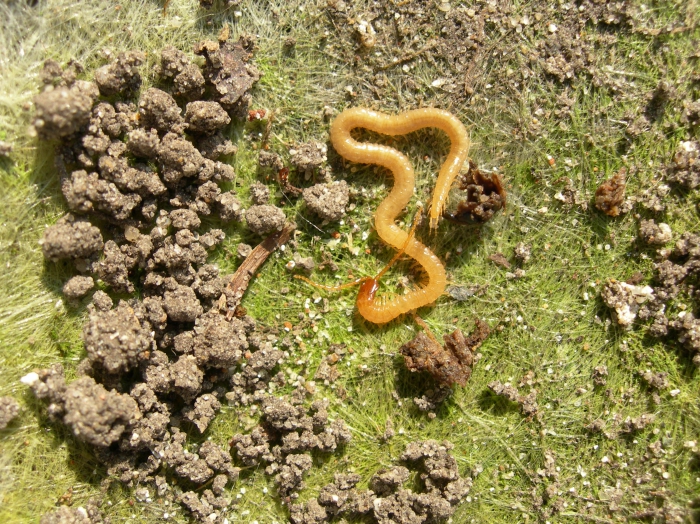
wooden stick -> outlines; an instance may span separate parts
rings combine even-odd
[[[241,300],[248,286],[254,275],[269,256],[272,253],[280,246],[286,243],[297,226],[293,223],[288,223],[281,231],[273,233],[256,246],[235,272],[225,291],[222,295],[222,306],[227,309],[226,317],[228,321],[234,317],[235,311]]]

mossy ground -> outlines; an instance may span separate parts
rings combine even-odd
[[[353,430],[353,442],[341,453],[328,457],[310,472],[302,500],[313,495],[339,470],[356,470],[366,481],[380,466],[388,466],[410,440],[449,439],[464,475],[478,471],[469,499],[457,509],[453,522],[605,522],[630,519],[652,507],[684,508],[700,489],[700,475],[683,443],[700,438],[700,375],[677,343],[649,338],[642,327],[625,333],[609,323],[610,315],[597,294],[607,278],[625,279],[638,271],[651,278],[653,252],[637,246],[635,213],[609,219],[593,208],[567,207],[554,199],[560,177],[570,176],[579,192],[590,197],[599,183],[625,165],[636,167],[627,187],[630,195],[657,183],[679,140],[688,136],[686,127],[655,124],[654,131],[632,139],[625,135],[624,115],[642,111],[645,97],[662,78],[678,86],[680,98],[699,95],[688,79],[699,71],[692,57],[700,35],[692,24],[684,31],[656,38],[620,31],[613,46],[595,55],[596,64],[617,70],[635,84],[628,97],[616,97],[581,77],[565,85],[540,78],[524,82],[517,97],[498,81],[507,69],[524,66],[517,53],[500,57],[496,34],[488,56],[476,62],[473,86],[483,97],[462,103],[430,83],[442,74],[439,61],[423,60],[408,74],[397,68],[387,72],[389,83],[379,100],[368,87],[369,73],[346,62],[357,46],[328,16],[325,2],[303,1],[244,2],[235,8],[201,11],[193,0],[172,0],[165,15],[156,0],[78,3],[58,0],[29,7],[24,1],[0,5],[4,26],[0,34],[0,138],[16,144],[10,160],[0,159],[2,202],[0,213],[0,393],[21,399],[24,413],[0,435],[0,522],[34,522],[71,489],[74,505],[100,493],[103,471],[87,449],[49,421],[18,379],[31,370],[62,361],[70,374],[83,354],[80,332],[85,308],[65,305],[59,291],[70,269],[44,262],[37,242],[45,229],[64,212],[49,146],[26,136],[30,112],[24,109],[39,87],[38,74],[44,59],[79,60],[89,74],[101,62],[100,51],[138,48],[149,53],[143,70],[147,86],[160,49],[169,43],[189,52],[196,41],[216,37],[223,25],[258,36],[257,66],[265,73],[254,93],[253,107],[271,108],[275,115],[270,147],[285,155],[290,145],[312,139],[327,141],[328,123],[321,115],[325,105],[338,112],[351,102],[346,86],[353,86],[357,99],[387,112],[416,107],[405,94],[408,75],[422,87],[423,104],[450,108],[470,127],[473,159],[481,166],[499,167],[509,185],[509,208],[481,229],[444,223],[432,237],[424,226],[417,233],[446,262],[452,284],[488,286],[485,293],[460,304],[447,296],[419,313],[436,333],[471,329],[475,316],[498,328],[479,350],[482,355],[467,386],[456,391],[431,420],[412,405],[430,382],[405,370],[397,348],[415,335],[415,324],[408,318],[383,327],[370,326],[353,313],[354,291],[331,297],[330,310],[301,330],[304,349],[299,348],[287,366],[311,378],[330,343],[346,343],[355,353],[340,364],[342,374],[334,389],[318,384],[318,395],[331,398],[333,414],[344,418]],[[335,177],[347,179],[360,193],[342,225],[318,226],[296,202],[284,208],[298,222],[297,252],[320,259],[320,246],[330,251],[342,277],[374,274],[391,255],[371,232],[371,212],[386,193],[391,180],[373,166],[348,168],[330,151]],[[243,305],[268,327],[299,322],[308,297],[312,313],[320,313],[316,291],[291,278],[285,268],[291,250],[271,258],[251,286]],[[260,471],[250,471],[232,490],[246,489],[230,520],[266,523],[285,520],[285,510],[274,496],[274,484]],[[446,145],[439,134],[424,132],[392,142],[414,159],[419,181],[416,199],[426,203]],[[159,503],[136,504],[127,489],[111,488],[102,509],[116,521],[156,522],[169,512],[171,520],[187,521],[182,511]],[[516,383],[531,370],[542,415],[541,421],[524,419],[516,407],[489,394],[486,385],[495,379]],[[248,184],[260,176],[256,168],[257,129],[250,125],[238,129],[237,190],[245,201]],[[583,426],[599,418],[609,426],[616,412],[623,418],[653,412],[657,421],[639,434],[610,440],[587,432]],[[698,230],[698,192],[672,192],[664,218],[676,234]],[[499,251],[511,258],[516,242],[532,243],[533,255],[522,280],[511,280],[486,257]],[[206,434],[220,443],[255,424],[255,418],[225,406]],[[699,16],[697,3],[654,2],[648,11],[658,26],[684,15],[691,23]],[[235,246],[240,241],[256,242],[240,225],[228,228],[226,244],[211,257],[225,273],[236,269]],[[542,117],[538,133],[524,133],[539,108],[548,113],[563,90],[576,101],[568,118]],[[665,390],[656,406],[638,373],[647,369],[667,372],[675,397]],[[657,465],[643,459],[649,444],[662,439],[665,455]],[[606,387],[592,387],[591,370],[604,363],[610,371]],[[554,455],[558,478],[540,476],[547,452]],[[409,265],[402,263],[392,270],[386,290],[393,291]],[[661,123],[679,124],[680,106],[671,104]],[[390,418],[398,434],[385,445],[378,440]],[[557,485],[548,505],[540,500],[549,484]],[[315,276],[326,283],[334,280],[326,271]],[[283,45],[288,36],[297,41],[291,50]],[[353,5],[357,14],[372,4]],[[535,4],[516,2],[515,11]],[[356,257],[348,244],[362,248]]]

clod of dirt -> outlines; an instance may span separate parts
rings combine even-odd
[[[400,466],[389,469],[382,469],[375,473],[370,480],[369,486],[377,495],[382,496],[387,495],[395,491],[408,480],[410,473],[406,467]]]
[[[71,215],[65,215],[56,224],[47,228],[44,233],[42,243],[42,251],[45,258],[52,260],[89,258],[96,253],[103,249],[104,245],[102,236],[99,229],[86,220],[77,219]]]
[[[199,174],[202,167],[206,165],[205,160],[192,143],[173,132],[168,132],[163,138],[158,148],[158,157],[163,166],[162,176],[165,183],[171,186],[176,185],[181,179],[186,178],[194,177]],[[215,176],[215,167],[210,176],[206,177],[205,181]]]
[[[48,411],[53,418],[59,418],[69,427],[78,440],[99,447],[107,447],[119,440],[123,433],[133,426],[142,416],[137,404],[130,396],[118,393],[114,390],[108,391],[91,377],[81,377],[66,386],[63,377],[63,371],[60,365],[51,371],[47,370],[40,372],[30,385],[39,399],[47,397],[52,401]]]
[[[284,168],[284,163],[281,157],[276,153],[264,150],[260,150],[258,160],[258,164],[260,168],[270,168],[276,173]]]
[[[349,188],[345,180],[326,184],[317,184],[303,190],[303,198],[307,208],[324,220],[329,222],[336,221],[344,216],[349,202]]]
[[[533,389],[528,395],[520,395],[518,389],[508,383],[503,384],[499,381],[494,381],[488,384],[488,388],[496,395],[505,397],[512,402],[519,404],[522,414],[529,417],[539,416],[539,408],[536,400],[537,390]]]
[[[195,101],[187,104],[184,117],[187,124],[189,132],[206,135],[212,135],[229,124],[231,122],[231,118],[219,103],[207,101]]]
[[[270,205],[254,205],[245,211],[245,218],[249,229],[255,233],[262,236],[270,233],[274,231],[281,231],[286,223],[286,218],[284,212],[278,207]]]
[[[654,297],[654,289],[649,286],[638,286],[629,284],[611,279],[606,283],[601,292],[601,297],[607,306],[614,309],[614,316],[618,324],[626,328],[630,328],[636,317],[641,305]]]
[[[19,403],[14,398],[7,396],[3,397],[0,397],[0,430],[4,430],[12,420],[16,418],[19,413],[20,409]]]
[[[97,94],[93,96],[76,88],[59,87],[55,89],[45,91],[34,98],[35,112],[32,122],[33,127],[40,138],[47,140],[66,138],[76,133],[88,124],[90,119],[92,106]]]
[[[248,346],[246,335],[246,327],[243,321],[239,319],[234,319],[227,321],[225,316],[211,309],[196,320],[194,330],[193,353],[199,365],[205,367],[228,367],[234,365],[240,360]]]
[[[406,465],[378,471],[370,481],[371,490],[357,490],[356,486],[360,479],[359,475],[352,474],[346,475],[336,474],[334,482],[323,487],[317,499],[312,499],[305,504],[293,504],[290,509],[290,520],[296,524],[303,524],[327,522],[336,517],[361,518],[365,521],[383,524],[415,524],[444,522],[451,517],[457,504],[466,497],[471,487],[471,479],[460,477],[456,460],[448,452],[454,447],[450,442],[427,441],[410,443],[400,458]],[[419,472],[420,493],[402,487],[410,477],[411,470]]]
[[[666,184],[658,184],[644,190],[634,198],[643,208],[656,213],[662,213],[666,208],[666,198],[672,189]]]
[[[303,257],[297,253],[294,253],[293,260],[293,267],[287,266],[288,269],[293,270],[300,270],[310,274],[314,270],[316,265],[313,257]]]
[[[450,220],[461,223],[478,222],[482,223],[491,219],[495,213],[506,206],[507,197],[503,181],[498,173],[486,173],[479,170],[474,162],[470,161],[468,172],[460,178],[460,190],[466,191],[466,196],[463,201],[459,202],[456,210],[452,213],[446,212],[444,216]]]
[[[280,472],[275,476],[275,480],[278,486],[278,491],[281,497],[289,497],[293,492],[300,491],[305,485],[302,479],[304,474],[311,469],[313,462],[311,456],[306,454],[301,453],[299,454],[290,454],[285,457],[284,465],[280,466]]]
[[[201,221],[196,212],[188,209],[178,209],[171,212],[170,215],[171,224],[175,229],[184,230],[191,230],[199,228],[201,224]]]
[[[335,451],[337,447],[350,441],[351,437],[350,431],[342,420],[338,419],[332,422],[328,421],[327,401],[315,401],[308,410],[300,406],[290,403],[287,399],[265,395],[261,396],[263,420],[261,424],[249,435],[236,434],[231,441],[231,446],[236,448],[238,458],[248,465],[254,465],[264,462],[270,463],[265,470],[268,475],[274,474],[280,496],[294,498],[298,496],[296,492],[303,488],[303,475],[312,466],[312,460],[308,452],[315,449],[326,453]],[[270,447],[276,440],[280,444]]]
[[[197,142],[197,147],[204,158],[214,161],[218,160],[220,157],[234,155],[238,149],[230,140],[219,133],[208,136],[200,137]]]
[[[652,388],[659,390],[665,389],[669,387],[668,374],[667,372],[659,372],[655,373],[648,370],[641,374],[643,380]]]
[[[176,285],[173,289],[165,292],[163,302],[163,308],[170,319],[176,322],[193,322],[202,315],[203,309],[193,289],[187,286],[181,285]]]
[[[105,217],[118,222],[123,221],[130,217],[131,213],[142,200],[138,194],[123,194],[114,184],[99,178],[98,173],[88,173],[84,170],[72,171],[70,178],[62,179],[62,191],[69,208],[76,213],[86,213],[97,211],[104,213]]]
[[[607,366],[601,365],[595,367],[591,375],[591,377],[595,386],[602,387],[607,384],[608,370]]]
[[[291,506],[290,513],[290,519],[293,524],[320,524],[328,522],[328,515],[326,510],[316,499],[312,499],[305,504],[296,504]]]
[[[114,291],[120,293],[132,293],[134,290],[133,283],[128,279],[129,270],[127,257],[113,240],[109,240],[105,245],[104,256],[98,263],[94,264],[93,268],[103,282],[109,286]]]
[[[672,164],[667,168],[666,177],[668,181],[681,185],[689,189],[694,189],[700,186],[700,141],[681,141],[674,156]]]
[[[92,302],[97,311],[107,311],[113,308],[113,302],[110,296],[102,290],[99,290],[94,293],[92,298]]]
[[[90,314],[88,321],[83,328],[83,338],[88,356],[92,366],[111,374],[121,374],[137,366],[139,362],[147,358],[148,352],[153,346],[153,337],[148,328],[141,324],[134,311],[127,302],[121,300],[116,309],[107,311],[95,311]]]
[[[259,182],[255,182],[250,186],[250,190],[251,199],[254,205],[263,205],[268,203],[270,198],[270,189],[265,185]]]
[[[160,77],[167,79],[173,79],[174,95],[180,97],[187,99],[195,99],[204,95],[205,80],[198,66],[192,63],[183,52],[171,46],[167,46],[161,52],[161,58]]]
[[[141,77],[139,73],[138,68],[145,59],[145,55],[141,52],[137,51],[131,51],[118,54],[115,61],[96,70],[94,78],[100,92],[104,96],[109,96],[119,94],[128,95],[137,91],[141,85]]]
[[[253,65],[248,63],[251,55],[244,47],[243,40],[235,43],[227,42],[221,44],[213,41],[203,41],[195,46],[194,53],[205,57],[206,63],[204,71],[204,76],[207,82],[214,87],[216,97],[218,102],[228,111],[244,112],[247,108],[249,96],[248,91],[260,77],[260,73]]]
[[[672,328],[678,330],[678,341],[686,347],[689,351],[694,352],[693,363],[700,368],[700,319],[695,317],[692,313],[688,312],[677,320],[669,324]]]
[[[444,336],[445,346],[441,346],[422,331],[411,341],[403,345],[400,349],[407,367],[411,372],[426,371],[432,375],[438,383],[448,386],[455,384],[465,385],[471,374],[471,367],[473,363],[474,352],[488,336],[490,331],[488,325],[483,321],[476,319],[475,329],[469,337],[465,338],[461,330],[457,329],[452,334]]]
[[[417,408],[420,410],[428,413],[429,418],[435,418],[435,414],[434,412],[439,406],[443,402],[453,393],[453,390],[449,387],[442,385],[436,388],[428,390],[427,392],[420,397],[415,397],[413,401]]]
[[[308,143],[299,144],[290,149],[290,161],[293,166],[303,173],[311,173],[320,168],[323,163],[327,161],[327,146],[322,143],[313,141]]]
[[[193,355],[189,354],[180,356],[178,360],[170,365],[167,369],[159,369],[160,366],[156,367],[155,372],[157,375],[155,379],[162,378],[165,382],[162,388],[156,388],[167,391],[172,383],[172,389],[188,403],[192,401],[201,391],[204,375],[203,371],[198,366],[197,359]],[[175,343],[175,351],[179,351],[177,339]],[[152,377],[146,376],[147,380]],[[190,344],[190,352],[192,347]]]
[[[185,128],[184,120],[181,114],[181,110],[174,98],[166,92],[156,88],[149,88],[146,92],[141,95],[138,105],[141,124],[145,130],[149,130],[153,128],[164,134],[171,132],[177,135],[183,132]]]
[[[647,426],[653,423],[655,419],[655,415],[651,414],[643,414],[638,417],[633,418],[627,417],[622,423],[620,427],[620,433],[625,434],[633,433],[644,430]]]
[[[656,224],[653,219],[648,220],[641,220],[639,227],[639,237],[644,243],[652,245],[662,245],[671,241],[673,236],[672,231],[669,225],[665,223]]]
[[[90,500],[85,506],[71,507],[63,505],[54,510],[43,515],[40,520],[40,524],[109,524],[109,520],[104,519],[96,504]]]
[[[250,317],[228,319],[218,311],[229,280],[206,262],[208,253],[226,237],[218,228],[199,233],[203,216],[215,215],[223,220],[239,219],[243,211],[233,192],[223,193],[216,183],[234,179],[233,168],[215,159],[236,149],[219,129],[231,120],[217,102],[192,100],[203,93],[204,78],[182,54],[170,48],[161,57],[163,78],[172,79],[176,96],[192,102],[184,115],[175,98],[156,88],[143,92],[139,104],[122,101],[138,83],[134,55],[124,55],[100,71],[100,90],[121,90],[113,95],[116,101],[99,101],[98,86],[75,79],[75,71],[61,72],[59,64],[48,64],[45,74],[46,92],[38,97],[36,122],[41,138],[63,138],[56,156],[64,195],[72,211],[99,216],[100,229],[69,214],[47,230],[42,247],[49,260],[73,259],[80,274],[66,284],[66,296],[81,296],[92,288],[97,277],[115,293],[134,293],[138,282],[143,298],[121,301],[114,310],[112,298],[101,290],[94,293],[84,331],[84,343],[88,356],[78,366],[79,379],[67,385],[60,365],[28,375],[22,379],[39,397],[47,400],[50,419],[67,425],[79,439],[91,445],[97,460],[105,466],[108,476],[130,486],[155,484],[158,495],[176,498],[165,477],[176,475],[195,488],[186,498],[196,516],[208,519],[231,502],[222,495],[227,482],[238,477],[229,454],[207,442],[193,452],[187,449],[187,436],[177,426],[191,423],[204,432],[219,408],[223,382],[232,374],[243,379],[246,394],[257,403],[278,384],[284,384],[284,377],[272,379],[272,369],[282,357],[282,353],[247,340],[256,325]],[[346,426],[334,422],[319,429],[324,434],[313,439],[315,447],[330,452],[349,435]],[[244,104],[249,95],[241,92],[238,104]],[[225,88],[227,71],[220,71]],[[249,365],[238,368],[246,355]],[[198,489],[211,480],[211,489]],[[61,95],[70,102],[61,105]]]
[[[160,140],[156,129],[151,129],[149,132],[141,128],[137,128],[128,133],[127,151],[138,157],[149,158],[155,158],[160,144]]]
[[[239,243],[237,246],[236,252],[238,257],[242,259],[246,258],[250,255],[253,250],[253,248],[248,244],[243,243]]]
[[[522,264],[527,263],[530,259],[532,250],[532,246],[523,242],[519,242],[514,249],[514,255],[516,259]]]
[[[87,295],[94,287],[94,279],[90,276],[83,276],[77,275],[68,280],[63,286],[62,291],[65,296],[70,299],[78,299]]]
[[[627,168],[621,168],[619,172],[615,174],[609,179],[603,182],[597,189],[595,193],[595,206],[606,214],[614,217],[628,210],[623,206],[625,199],[626,177]]]
[[[188,407],[183,410],[183,414],[185,418],[195,424],[201,434],[206,430],[209,424],[221,407],[220,403],[216,396],[211,394],[206,394],[199,397],[195,402],[193,408]]]
[[[221,194],[218,200],[219,211],[222,221],[226,222],[235,221],[240,221],[244,212],[242,205],[236,196],[233,192],[226,192]]]

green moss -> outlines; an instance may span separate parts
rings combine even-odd
[[[346,343],[355,352],[340,363],[342,377],[333,389],[318,383],[319,395],[331,399],[333,416],[345,418],[355,438],[344,452],[317,460],[301,499],[314,495],[338,470],[355,470],[366,480],[381,466],[389,466],[409,441],[431,438],[451,440],[463,474],[476,473],[470,501],[459,507],[453,522],[545,521],[535,499],[555,480],[567,503],[555,521],[608,520],[608,488],[622,482],[627,515],[641,508],[628,503],[638,488],[625,470],[650,471],[652,487],[664,486],[672,502],[682,506],[697,493],[698,481],[682,443],[700,436],[700,377],[677,344],[645,338],[643,328],[624,333],[609,324],[609,313],[596,296],[606,278],[624,279],[637,271],[651,275],[653,252],[635,248],[636,220],[632,213],[612,220],[591,208],[567,207],[554,199],[563,177],[572,177],[574,187],[589,197],[601,181],[624,166],[631,167],[628,192],[632,194],[653,184],[686,131],[666,126],[660,139],[649,133],[634,139],[625,136],[625,115],[643,110],[642,96],[619,100],[579,79],[566,90],[576,101],[571,118],[536,117],[536,110],[553,111],[562,87],[551,82],[525,82],[516,101],[497,85],[487,101],[455,105],[442,90],[425,88],[425,102],[451,108],[469,125],[477,164],[500,167],[509,186],[509,209],[481,228],[443,224],[434,236],[422,225],[417,234],[446,262],[452,284],[486,286],[486,293],[459,304],[446,296],[420,313],[436,333],[471,329],[475,316],[498,328],[482,347],[470,382],[443,405],[432,420],[413,406],[412,397],[421,395],[429,382],[405,370],[397,348],[416,334],[409,318],[381,327],[369,325],[353,313],[354,290],[331,296],[291,279],[285,267],[292,250],[274,255],[251,285],[243,305],[264,324],[275,327],[307,317],[306,299],[314,313],[320,312],[319,296],[330,298],[330,309],[301,335],[306,348],[293,354],[288,368],[312,376],[331,343]],[[342,56],[350,44],[329,30],[322,2],[244,2],[240,19],[232,9],[199,10],[194,1],[172,0],[165,17],[158,2],[76,3],[63,0],[31,7],[22,4],[0,5],[0,18],[8,21],[0,35],[0,134],[17,145],[11,161],[0,160],[0,225],[0,395],[10,394],[22,401],[23,413],[0,437],[0,522],[34,522],[71,488],[76,505],[99,493],[104,473],[90,452],[49,421],[18,379],[29,371],[62,361],[70,377],[83,353],[80,335],[85,310],[62,303],[60,289],[70,274],[68,267],[43,262],[38,242],[46,225],[55,222],[64,210],[48,146],[26,136],[29,113],[22,109],[39,87],[38,73],[45,58],[81,60],[89,74],[103,62],[99,51],[138,48],[149,52],[143,72],[151,71],[161,48],[169,43],[189,52],[196,41],[215,37],[225,22],[235,31],[258,34],[257,66],[265,73],[254,95],[254,106],[272,109],[275,119],[269,147],[287,158],[290,145],[312,139],[327,141],[328,124],[321,115],[325,105],[338,112],[348,104],[346,85],[358,87],[360,99],[388,112],[407,107],[405,80],[399,67],[387,71],[388,85],[381,100],[372,100]],[[339,275],[373,275],[392,255],[372,233],[371,213],[390,188],[391,178],[373,166],[344,167],[334,172],[359,190],[366,187],[342,225],[316,226],[298,202],[287,202],[286,212],[298,222],[297,251],[320,260],[323,245],[340,267]],[[686,60],[698,36],[696,30],[658,37],[664,52],[651,48],[646,37],[620,33],[612,53],[596,53],[597,66],[610,66],[648,94],[662,78],[688,91],[685,80],[695,67]],[[444,156],[446,142],[438,133],[422,132],[392,142],[414,160],[419,180],[416,195],[405,215],[409,221],[417,200],[429,202],[432,179]],[[232,492],[247,488],[234,514],[243,521],[283,521],[285,510],[273,496],[274,484],[259,470],[249,470]],[[485,386],[496,379],[517,384],[531,370],[543,420],[525,420],[514,405],[492,396]],[[113,486],[102,509],[116,520],[133,516],[138,522],[154,522],[174,509],[159,503],[130,505],[130,491]],[[653,411],[658,422],[635,436],[610,440],[584,430],[591,420],[633,416]],[[248,184],[259,177],[251,125],[234,130],[238,142],[236,190],[245,201]],[[677,234],[698,227],[697,193],[672,192],[664,219]],[[522,280],[511,280],[486,257],[498,250],[510,258],[516,242],[532,243],[533,255]],[[221,443],[256,424],[251,415],[224,406],[207,435]],[[236,269],[235,244],[257,241],[239,225],[227,228],[227,241],[211,258],[227,273]],[[638,375],[643,370],[667,371],[677,397],[663,391],[658,407]],[[664,438],[667,477],[641,464],[647,445]],[[440,64],[425,60],[411,73],[423,87],[441,74]],[[678,5],[663,2],[648,13],[659,25],[678,16]],[[400,292],[397,279],[411,268],[406,262],[392,268],[382,292]],[[591,388],[591,371],[603,363],[610,370],[606,388]],[[555,457],[558,479],[541,476],[547,452]],[[390,418],[398,435],[386,444],[378,440]],[[520,69],[525,61],[515,52],[498,67]],[[671,106],[663,122],[679,124],[680,110]],[[526,132],[534,116],[542,121],[539,135]],[[288,35],[297,39],[295,49],[286,52],[282,42]],[[356,257],[348,251],[349,235],[360,251]],[[318,271],[314,277],[326,283],[338,280]],[[635,402],[619,400],[632,387]],[[179,509],[174,521],[187,520]],[[607,455],[614,467],[600,461]]]

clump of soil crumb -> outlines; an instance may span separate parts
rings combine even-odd
[[[224,522],[223,513],[234,501],[226,496],[227,486],[237,481],[239,471],[229,451],[208,440],[198,446],[187,435],[204,433],[226,399],[235,406],[261,405],[265,409],[266,423],[275,428],[269,463],[285,496],[300,489],[303,474],[312,466],[311,448],[328,454],[350,440],[350,432],[341,420],[329,421],[326,403],[315,403],[308,411],[271,394],[286,379],[274,370],[285,357],[273,335],[261,335],[252,317],[230,314],[227,298],[229,278],[220,275],[217,267],[207,263],[208,254],[225,239],[224,231],[206,226],[205,216],[229,221],[242,219],[243,209],[234,191],[222,191],[218,184],[234,179],[233,168],[215,159],[236,150],[222,133],[246,106],[258,74],[249,63],[248,41],[235,43],[202,42],[195,48],[206,60],[203,72],[183,52],[167,47],[161,57],[161,84],[137,95],[141,80],[138,68],[144,56],[137,52],[123,53],[95,73],[95,83],[75,80],[55,63],[47,63],[43,77],[49,85],[36,99],[34,126],[42,139],[58,140],[56,159],[63,193],[71,212],[45,231],[41,247],[47,261],[70,260],[76,272],[63,286],[65,296],[74,301],[94,292],[82,334],[87,356],[78,364],[76,380],[67,381],[61,364],[27,374],[22,380],[38,398],[46,401],[50,419],[69,428],[76,440],[88,445],[111,479],[136,487],[136,500],[148,500],[149,485],[164,499],[182,504],[198,522]],[[282,209],[260,204],[246,215],[251,229],[262,235],[286,225]],[[41,522],[100,522],[91,509],[71,508],[48,513]],[[12,406],[9,402],[1,417],[11,419]],[[243,453],[239,462],[251,462]],[[198,100],[212,93],[214,99]]]
[[[455,508],[468,494],[472,484],[471,478],[461,478],[456,460],[449,452],[454,446],[448,441],[439,442],[429,440],[409,443],[400,458],[403,465],[378,470],[371,478],[369,484],[370,489],[362,490],[355,488],[362,478],[356,474],[335,474],[334,482],[322,488],[318,497],[303,504],[291,505],[290,517],[292,524],[306,524],[331,522],[338,518],[361,518],[365,521],[381,524],[403,523],[408,524],[420,524],[430,522],[445,522],[453,515]],[[405,486],[413,472],[418,473],[419,492]]]
[[[349,200],[349,187],[345,181],[338,181],[326,184],[317,184],[303,190],[303,199],[308,209],[325,221],[331,222],[339,220],[345,215]]]
[[[5,396],[7,397],[0,397],[0,430],[5,429],[11,421],[15,419],[19,413],[20,407],[18,403],[14,398]]]
[[[526,395],[521,395],[517,388],[508,383],[502,383],[499,381],[494,381],[488,384],[488,388],[495,394],[504,397],[510,401],[519,404],[522,414],[529,417],[538,416],[539,414],[539,408],[536,399],[537,391],[533,389]]]

